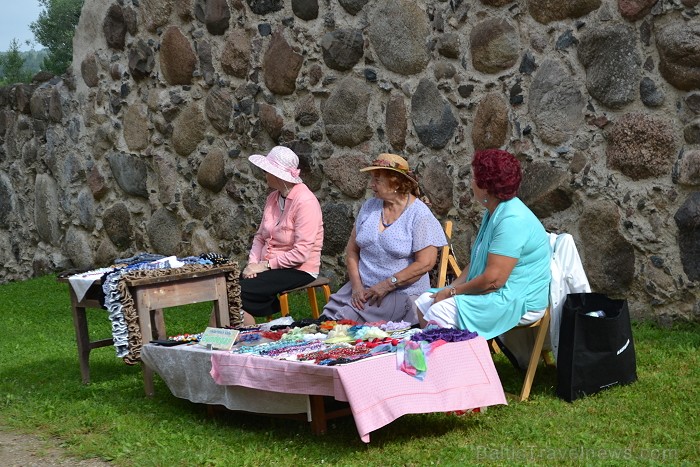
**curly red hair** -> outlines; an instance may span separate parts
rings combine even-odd
[[[516,196],[522,179],[520,163],[515,156],[506,151],[497,149],[488,149],[475,152],[472,163],[472,173],[476,184],[479,188],[484,189],[490,194],[501,200],[506,201],[511,199]]]

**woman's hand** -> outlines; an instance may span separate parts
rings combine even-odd
[[[384,297],[395,289],[394,285],[389,282],[387,279],[376,284],[370,288],[366,290],[365,294],[367,302],[371,305],[375,305],[379,306]]]
[[[265,262],[248,263],[244,269],[242,274],[244,278],[248,279],[256,277],[258,273],[260,273],[270,269],[268,266],[268,261],[263,261]]]
[[[433,304],[437,303],[443,300],[453,297],[453,288],[450,286],[448,286],[431,295],[431,298],[433,298]]]
[[[351,305],[355,308],[359,310],[364,310],[364,303],[367,301],[366,296],[366,292],[363,287],[359,287],[355,288],[353,286],[351,297]]]

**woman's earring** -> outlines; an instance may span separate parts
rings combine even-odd
[[[483,202],[483,204],[487,204],[488,203],[488,199],[484,199]]]

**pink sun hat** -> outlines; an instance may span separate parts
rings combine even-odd
[[[271,149],[269,153],[265,156],[257,154],[252,155],[248,158],[251,163],[280,179],[292,183],[303,183],[303,180],[299,177],[300,171],[298,168],[299,160],[298,156],[290,149],[282,146],[276,146]]]

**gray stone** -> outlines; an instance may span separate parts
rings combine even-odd
[[[306,21],[310,21],[316,19],[318,16],[319,9],[318,0],[292,0],[291,4],[293,13],[299,18]]]
[[[46,174],[38,174],[35,179],[34,194],[34,221],[39,238],[45,242],[52,245],[57,246],[61,236],[58,214],[59,214],[58,189],[55,180]]]
[[[217,194],[224,186],[226,182],[224,159],[224,152],[220,149],[214,149],[206,155],[201,163],[197,172],[197,182],[203,187]]]
[[[151,252],[168,256],[178,254],[182,235],[180,222],[177,216],[173,213],[164,208],[160,208],[152,214],[146,228],[151,247]]]
[[[654,108],[662,105],[665,99],[665,96],[663,90],[659,88],[653,80],[647,77],[643,77],[640,83],[640,96],[644,105]]]
[[[680,251],[680,256],[684,271],[690,281],[700,281],[700,192],[696,191],[689,195],[675,214],[674,218],[678,231],[678,244]]]
[[[649,13],[658,0],[618,0],[618,8],[622,17],[633,22],[642,18]]]
[[[113,152],[107,157],[113,176],[122,190],[128,194],[144,198],[148,198],[147,183],[147,176],[148,168],[145,162],[139,158],[125,153],[117,152]]]
[[[641,75],[641,57],[637,49],[636,33],[633,27],[620,24],[609,24],[603,26],[591,28],[582,35],[578,50],[578,56],[586,71],[586,85],[589,92],[593,97],[608,107],[615,109],[621,108],[635,100],[637,93],[637,88]]]
[[[339,2],[344,9],[353,16],[360,12],[365,5],[367,4],[369,0],[339,0]]]
[[[294,116],[295,120],[302,126],[309,126],[314,124],[320,117],[319,113],[316,107],[314,96],[310,94],[305,97],[300,99],[296,107],[295,106]]]
[[[258,15],[263,16],[281,10],[284,6],[283,0],[246,0],[252,12]]]
[[[60,95],[57,89],[52,86],[43,86],[36,89],[31,96],[30,101],[30,110],[33,118],[44,121],[49,121],[57,123],[61,121],[62,117],[62,112],[60,100]]]
[[[217,86],[211,89],[206,98],[204,109],[206,115],[213,127],[222,133],[229,131],[230,127],[231,116],[233,112],[234,102],[233,98],[228,90]]]
[[[213,35],[223,35],[229,27],[229,22],[231,15],[227,0],[197,0],[195,4],[194,11],[195,17],[201,22],[205,24],[208,32]]]
[[[342,193],[351,198],[356,199],[363,197],[366,192],[368,184],[368,174],[358,171],[367,165],[368,161],[364,156],[357,154],[349,154],[332,157],[322,162],[323,171],[326,176]]]
[[[682,185],[693,186],[700,186],[700,150],[692,149],[693,150],[684,151],[681,156],[674,165],[673,178],[674,182]]]
[[[139,0],[139,4],[142,21],[148,31],[155,32],[160,27],[168,24],[170,16],[172,10],[173,0]]]
[[[281,135],[284,124],[284,119],[277,111],[275,107],[269,104],[261,103],[259,106],[259,111],[258,115],[260,119],[262,127],[268,134],[274,142],[278,142]]]
[[[148,120],[145,114],[145,109],[138,105],[133,105],[128,108],[123,118],[124,130],[124,137],[128,148],[132,151],[141,151],[147,147],[150,138],[148,126]]]
[[[641,113],[624,114],[614,124],[612,129],[609,133],[607,151],[607,162],[609,167],[620,171],[625,175],[635,180],[665,175],[672,166],[676,150],[673,126],[665,119]]]
[[[472,30],[470,34],[470,39],[472,63],[475,69],[484,73],[496,73],[506,70],[514,65],[517,61],[520,47],[518,34],[514,27],[505,19],[497,18],[491,18],[478,23]]]
[[[526,75],[529,75],[536,70],[537,66],[535,60],[535,58],[531,51],[528,50],[522,57],[520,66],[519,67],[519,72]]]
[[[452,79],[456,74],[456,70],[454,66],[450,63],[442,62],[437,62],[434,67],[434,76],[436,81],[448,79]]]
[[[164,79],[171,85],[186,85],[191,84],[193,75],[197,64],[197,57],[189,41],[176,26],[171,26],[165,32],[161,43],[160,54],[160,66]]]
[[[660,29],[656,34],[656,43],[659,56],[659,70],[661,74],[670,84],[679,89],[688,91],[700,88],[700,54],[696,51],[700,50],[700,23],[685,23],[678,21]]]
[[[425,167],[420,178],[421,186],[431,203],[431,209],[439,215],[446,215],[453,206],[453,180],[443,160],[437,159],[432,159]]]
[[[108,10],[103,23],[103,31],[107,45],[113,49],[120,50],[124,50],[127,27],[122,8],[117,4],[112,4]]]
[[[132,46],[129,50],[128,64],[129,70],[134,79],[139,80],[150,76],[155,64],[154,52],[143,40],[139,39],[135,46]]]
[[[447,58],[454,59],[458,59],[460,55],[460,40],[458,34],[450,33],[439,35],[437,45],[437,49],[439,53],[443,56]]]
[[[178,154],[184,156],[188,155],[196,149],[199,143],[203,140],[206,128],[206,120],[198,104],[193,102],[182,109],[173,123],[173,130],[172,141],[173,147]]]
[[[322,205],[322,212],[324,223],[324,237],[322,253],[323,256],[333,256],[341,254],[345,251],[346,244],[354,225],[355,220],[348,204],[343,204],[330,202]]]
[[[118,252],[113,244],[109,240],[105,239],[106,240],[101,241],[95,253],[95,265],[99,267],[106,267],[114,264],[114,260],[118,258]]]
[[[573,136],[584,123],[582,111],[585,105],[583,96],[569,72],[556,60],[546,59],[535,74],[530,90],[529,107],[529,114],[537,126],[537,134],[544,141],[553,145],[561,144]]]
[[[211,210],[209,205],[205,204],[202,199],[202,194],[191,189],[187,189],[182,196],[182,204],[186,211],[195,219],[201,220],[208,216]]]
[[[84,158],[73,153],[68,153],[63,160],[63,166],[57,172],[61,174],[61,179],[67,184],[72,184],[85,178]]]
[[[63,245],[65,254],[76,268],[85,269],[94,268],[94,258],[93,254],[94,250],[90,243],[88,235],[85,232],[74,227],[68,229]]]
[[[684,127],[684,131],[683,132],[686,143],[691,144],[700,144],[700,120],[694,120]]]
[[[247,218],[244,206],[236,203],[227,198],[217,198],[212,204],[211,215],[212,225],[212,229],[218,238],[228,241],[232,241],[236,239],[237,235],[247,230],[246,219]]]
[[[368,109],[370,97],[370,92],[362,81],[349,76],[336,85],[327,100],[323,108],[322,113],[326,135],[331,142],[341,146],[353,147],[371,138],[373,133],[368,120]]]
[[[430,59],[427,43],[430,32],[430,25],[425,13],[415,2],[408,0],[387,0],[377,3],[369,15],[370,23],[367,30],[370,42],[378,59],[391,71],[405,76],[416,74],[424,70]],[[386,33],[391,30],[391,34]]]
[[[95,204],[93,195],[88,188],[83,188],[78,194],[76,201],[76,206],[77,216],[80,223],[86,230],[91,231],[95,228],[96,223],[95,212]]]
[[[573,204],[572,193],[569,184],[569,175],[564,171],[543,162],[535,162],[523,165],[523,179],[518,194],[521,199],[535,214],[538,218],[543,219],[551,216],[556,213],[564,211]]]
[[[81,63],[81,75],[85,84],[89,87],[95,87],[99,84],[98,69],[96,58],[94,52],[86,56]]]
[[[403,96],[399,94],[392,94],[387,105],[386,112],[386,134],[390,144],[396,150],[400,151],[404,149],[406,144],[407,128],[407,111]]]
[[[199,70],[206,84],[212,86],[215,81],[215,70],[213,65],[213,61],[211,45],[208,41],[198,41],[195,45],[199,60]]]
[[[270,91],[279,95],[290,95],[296,90],[296,81],[303,62],[303,56],[297,52],[289,45],[281,32],[277,32],[273,34],[266,52],[263,59],[263,72],[265,84]]]
[[[475,150],[498,148],[505,144],[509,129],[509,124],[508,113],[509,109],[508,105],[502,97],[496,92],[491,92],[484,97],[480,102],[473,120],[472,133],[472,138],[473,146]]]
[[[411,117],[413,125],[420,140],[423,144],[433,149],[442,149],[450,140],[453,136],[458,124],[450,105],[441,94],[435,83],[427,79],[421,79],[411,101]]]
[[[700,93],[690,93],[685,99],[685,103],[692,112],[696,114],[700,114]]]
[[[564,50],[578,43],[578,39],[574,36],[572,30],[568,29],[558,38],[555,44],[555,50]]]
[[[158,198],[162,205],[169,205],[175,202],[179,194],[178,187],[178,175],[173,164],[172,158],[172,154],[158,154],[153,157],[155,173],[157,177]]]
[[[620,225],[620,214],[614,204],[606,202],[597,202],[587,204],[579,220],[579,227],[581,244],[580,248],[584,267],[592,289],[600,293],[608,294],[613,297],[618,297],[628,291],[635,275],[635,257],[634,248],[619,231]]]
[[[572,18],[577,18],[585,15],[599,8],[601,4],[601,0],[569,0],[565,1],[557,0],[528,0],[527,4],[530,15],[537,21],[543,24],[547,24],[551,22]]]
[[[132,36],[136,36],[138,32],[138,26],[137,13],[133,8],[129,7],[123,7],[122,11],[127,32]]]
[[[9,230],[10,226],[9,221],[15,208],[16,201],[16,196],[14,188],[10,179],[4,172],[0,172],[0,227]]]
[[[355,29],[341,29],[327,33],[321,38],[320,43],[324,62],[329,68],[340,71],[346,71],[352,69],[359,61],[362,57],[364,52],[364,40],[362,35],[362,31]]]

